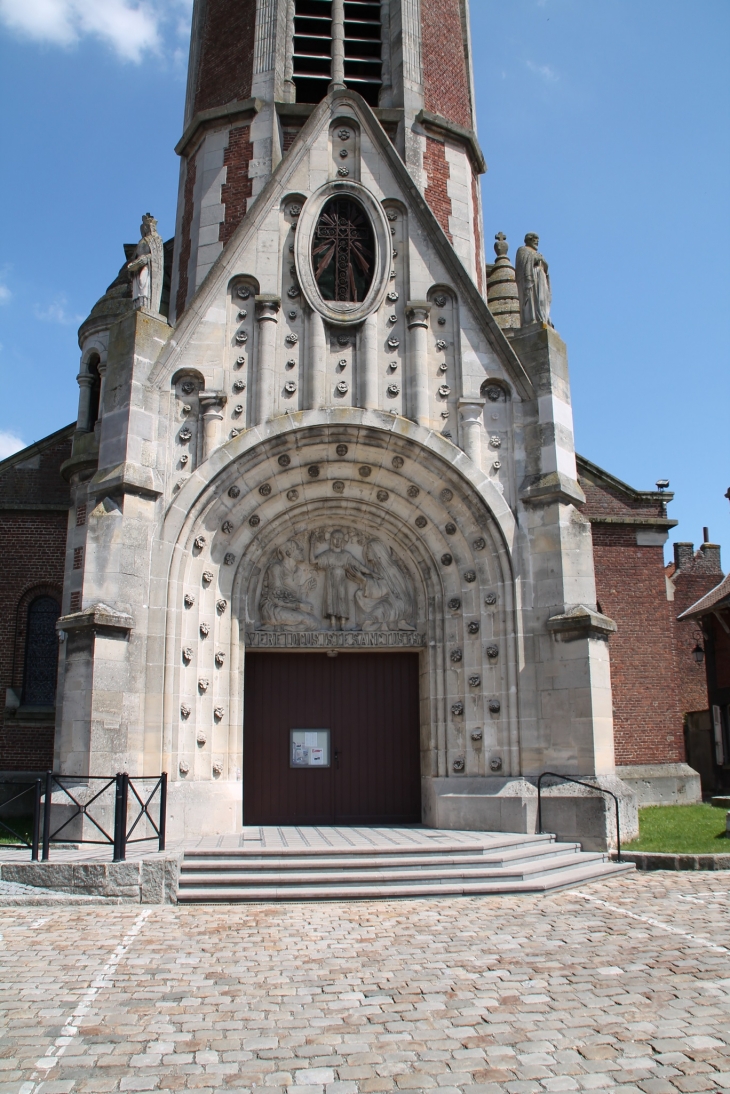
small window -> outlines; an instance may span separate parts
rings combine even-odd
[[[39,596],[28,607],[26,636],[25,665],[23,688],[23,704],[36,707],[54,707],[55,700],[58,654],[58,640],[55,625],[60,615],[60,606],[54,598],[49,596]]]
[[[93,378],[89,393],[89,408],[87,426],[89,432],[93,431],[96,422],[99,416],[101,384],[101,378],[99,372],[99,358],[93,355],[89,360],[87,366],[87,371]]]
[[[364,300],[372,283],[375,247],[373,230],[368,217],[363,208],[355,201],[349,198],[334,198],[325,205],[316,224],[312,244],[312,257],[315,280],[323,300],[346,302],[359,302]]]

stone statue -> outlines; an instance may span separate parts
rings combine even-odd
[[[315,550],[319,536],[315,531],[310,537],[310,563],[324,571],[324,587],[322,607],[322,616],[329,620],[333,629],[342,629],[350,616],[348,579],[359,583],[363,577],[373,576],[345,547],[345,532],[340,529],[334,529],[330,534],[329,547],[317,554]]]
[[[267,627],[281,627],[292,630],[318,630],[321,625],[320,621],[313,613],[313,604],[303,595],[316,587],[316,577],[307,574],[299,564],[304,561],[304,549],[296,539],[290,539],[277,549],[275,557],[266,570],[259,605],[261,621]]]
[[[520,307],[521,325],[526,326],[537,323],[553,326],[550,319],[551,289],[547,262],[538,250],[539,238],[535,233],[528,233],[525,237],[524,245],[517,249],[515,268]]]
[[[362,631],[416,630],[408,620],[413,618],[414,598],[409,578],[403,573],[392,551],[379,539],[369,539],[362,554],[371,572],[369,576],[362,571],[353,577],[360,586],[355,595],[355,601],[362,614]]]
[[[154,314],[159,314],[162,288],[163,268],[163,242],[156,229],[157,221],[147,212],[142,219],[141,238],[135,249],[135,257],[128,263],[127,268],[132,276],[132,289],[133,305],[135,309],[143,309]]]

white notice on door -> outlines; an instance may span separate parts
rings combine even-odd
[[[290,766],[298,768],[317,767],[328,768],[330,764],[330,729],[290,729]]]

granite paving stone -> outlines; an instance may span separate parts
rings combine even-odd
[[[443,1094],[546,1094],[563,1091],[656,1094],[730,1091],[730,879],[723,874],[657,873],[632,875],[543,897],[495,897],[286,904],[173,906],[84,905],[0,907],[0,1094],[143,1094],[155,1091],[195,1091],[199,1094],[373,1094],[436,1090]]]

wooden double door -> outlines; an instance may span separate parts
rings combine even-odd
[[[340,652],[335,658],[322,653],[281,653],[255,652],[246,655],[244,706],[244,823],[249,824],[396,824],[421,822],[418,669],[418,654],[409,652],[359,653]],[[328,740],[327,754],[311,754],[318,765],[326,758],[328,766],[292,766],[310,755],[306,750],[293,753],[292,730],[296,739],[319,743]]]

